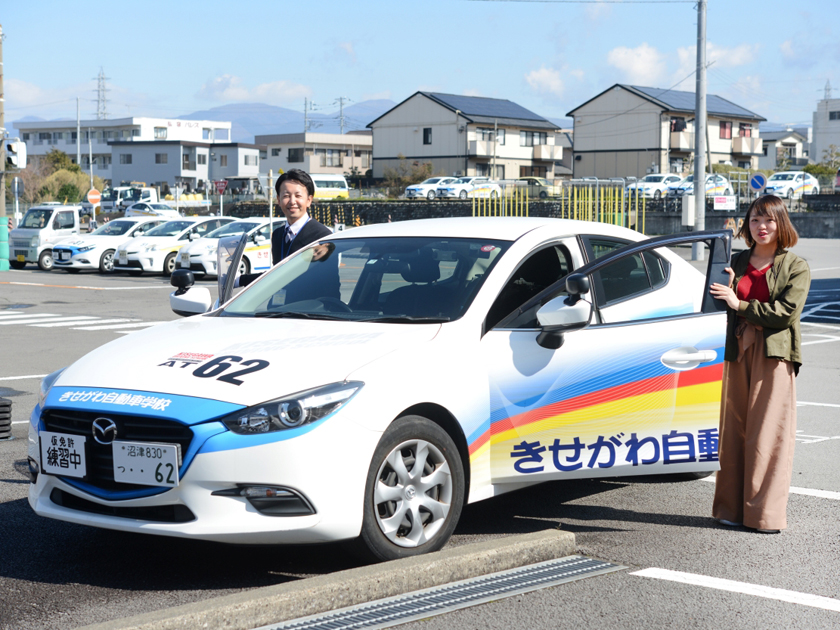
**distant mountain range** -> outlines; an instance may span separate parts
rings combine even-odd
[[[290,109],[258,103],[240,103],[220,106],[212,109],[198,111],[177,117],[181,119],[227,121],[232,123],[231,141],[236,142],[253,143],[256,135],[300,133],[304,130],[304,113]],[[344,132],[366,129],[366,125],[396,105],[393,101],[386,99],[377,99],[352,104],[343,108],[344,122]],[[341,111],[337,110],[330,113],[309,112],[309,131],[321,133],[340,133],[341,129],[340,117]]]

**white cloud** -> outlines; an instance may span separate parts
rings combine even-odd
[[[780,44],[780,49],[784,58],[789,59],[794,59],[797,57],[795,49],[792,40],[786,40]]]
[[[354,48],[353,42],[340,42],[337,46],[337,50],[342,52],[348,56],[351,63],[354,64],[356,63],[356,54]]]
[[[622,72],[624,80],[632,84],[656,87],[665,71],[665,57],[655,48],[645,42],[635,48],[619,47],[615,48],[608,53],[607,58],[608,63]]]
[[[543,66],[538,70],[533,70],[524,77],[531,89],[539,94],[546,95],[563,96],[564,84],[559,71],[555,69]]]
[[[368,100],[379,100],[386,99],[390,100],[392,98],[392,94],[390,90],[385,90],[380,92],[363,94],[362,99],[363,101]]]
[[[474,89],[467,89],[463,90],[463,96],[480,97],[484,97],[484,93],[483,95],[480,90],[476,89],[472,88]]]
[[[207,100],[222,102],[234,102],[257,101],[264,102],[274,105],[293,103],[311,95],[311,87],[286,81],[277,81],[258,85],[252,89],[245,86],[239,77],[227,74],[212,79],[204,84],[198,92],[198,97]]]
[[[612,9],[610,5],[603,2],[597,2],[592,4],[588,4],[585,9],[585,16],[591,21],[598,21],[602,18],[612,16]]]
[[[750,64],[756,59],[760,49],[760,44],[744,44],[734,47],[726,47],[718,46],[708,41],[706,49],[706,58],[707,64],[712,64],[710,68],[731,68]],[[682,81],[688,77],[694,82],[694,74],[697,64],[697,52],[696,46],[680,47],[677,52],[679,67],[673,76],[673,82]]]

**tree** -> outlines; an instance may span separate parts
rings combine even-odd
[[[73,163],[70,157],[64,152],[57,149],[53,149],[43,157],[43,161],[45,162],[47,170],[48,170],[47,175],[51,174],[59,170],[67,170],[71,172],[81,172],[81,167],[78,165]]]
[[[394,196],[394,189],[396,192],[396,196],[400,194],[406,186],[420,182],[430,177],[433,169],[431,163],[422,163],[415,161],[410,164],[403,154],[398,154],[399,161],[396,167],[385,167],[383,173],[389,196]]]
[[[82,202],[82,194],[78,187],[74,183],[68,182],[60,186],[57,195],[58,200],[64,203],[68,203],[70,204]]]
[[[830,144],[828,148],[823,151],[823,158],[821,163],[827,166],[836,173],[839,168],[840,170],[840,151],[837,146],[838,145]]]

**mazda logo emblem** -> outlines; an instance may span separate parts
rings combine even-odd
[[[92,433],[96,442],[105,445],[111,444],[117,436],[117,426],[115,422],[108,418],[101,417],[94,420],[92,426]]]

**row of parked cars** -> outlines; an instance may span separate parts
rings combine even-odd
[[[118,271],[136,275],[154,273],[169,275],[177,268],[189,269],[198,275],[217,276],[216,252],[219,239],[224,236],[248,233],[248,243],[240,265],[242,273],[265,270],[271,267],[270,230],[286,219],[275,219],[272,225],[266,217],[240,219],[213,216],[193,217],[172,216],[164,209],[156,215],[151,207],[143,213],[111,220],[89,233],[82,234],[80,222],[81,207],[50,203],[30,208],[19,225],[10,235],[10,265],[16,270],[34,262],[43,270],[62,269],[71,273],[89,270],[107,273]]]
[[[651,174],[627,187],[628,194],[636,194],[637,189],[639,195],[646,198],[659,199],[666,197],[674,198],[694,194],[694,177],[690,175],[684,178],[674,174]],[[763,194],[770,194],[789,199],[799,198],[807,194],[819,194],[820,190],[818,179],[803,171],[785,171],[773,174],[768,180]],[[719,174],[707,174],[705,182],[705,196],[732,195],[735,189],[729,179]]]
[[[410,199],[426,199],[430,201],[437,199],[498,198],[502,193],[501,186],[487,177],[479,176],[467,177],[435,177],[429,178],[418,184],[408,186],[405,191],[405,198]],[[514,185],[518,187],[527,187],[530,195],[536,197],[543,198],[560,195],[560,187],[552,184],[546,178],[534,177],[523,177],[516,179]]]

